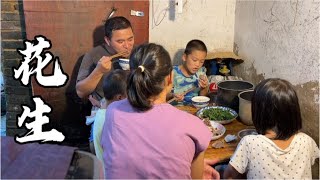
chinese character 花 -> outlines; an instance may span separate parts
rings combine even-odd
[[[36,74],[36,81],[41,85],[48,87],[56,87],[63,86],[67,82],[68,76],[62,71],[60,63],[58,58],[54,59],[53,74],[49,75],[43,76],[42,71],[48,64],[52,59],[52,55],[50,51],[43,54],[43,50],[51,47],[51,42],[42,36],[37,36],[36,39],[39,44],[35,45],[31,42],[25,40],[26,50],[18,50],[19,54],[24,55],[24,61],[20,65],[18,69],[13,68],[14,72],[14,78],[17,79],[20,77],[22,84],[25,85],[29,84],[31,74]],[[35,58],[37,61],[36,68],[30,68],[30,64]]]

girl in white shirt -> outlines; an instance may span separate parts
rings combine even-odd
[[[314,163],[316,158],[319,158],[319,148],[313,139],[304,133],[300,132],[302,124],[300,109],[297,96],[293,87],[288,81],[276,78],[264,80],[256,86],[253,94],[252,103],[252,117],[254,125],[259,135],[249,135],[244,137],[239,144],[224,173],[224,178],[237,178],[260,179],[312,179],[311,167]]]

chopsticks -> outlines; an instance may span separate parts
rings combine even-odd
[[[198,87],[195,87],[191,88],[183,93],[183,95],[185,95],[190,92],[194,91],[195,90],[200,88]]]
[[[119,57],[128,53],[125,51],[118,53],[114,55],[110,56],[111,59]]]
[[[198,87],[191,87],[193,88],[188,89],[190,90],[184,91],[183,95],[185,95],[190,92],[194,91],[195,90],[200,88]],[[176,100],[176,99],[174,96],[173,98],[167,101],[167,103],[170,103]]]
[[[167,101],[167,103],[170,103],[176,100],[176,98],[174,96],[173,98]]]

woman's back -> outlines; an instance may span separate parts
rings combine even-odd
[[[247,178],[250,179],[312,179],[311,171],[311,167],[314,163],[315,159],[319,157],[319,150],[314,140],[304,133],[299,133],[294,136],[292,141],[288,147],[284,149],[279,148],[273,141],[262,135],[251,135],[243,138],[238,147],[237,152],[230,161],[230,163],[238,172],[243,173],[247,171]]]
[[[203,124],[201,120],[194,116],[185,112],[181,111],[166,103],[155,105],[148,111],[138,113],[130,104],[127,99],[110,104],[107,110],[107,116],[102,135],[102,144],[104,151],[106,178],[135,178],[139,179],[146,178],[191,178],[191,163],[198,154],[206,149],[210,140],[211,134],[207,127]]]

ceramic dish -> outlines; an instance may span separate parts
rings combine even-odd
[[[211,140],[215,140],[220,138],[225,134],[226,130],[226,129],[222,124],[212,121],[210,121],[210,123],[213,129],[212,136]]]
[[[209,105],[210,98],[205,96],[196,96],[191,99],[192,101],[193,106],[195,106],[197,108],[201,108],[205,107]]]
[[[210,120],[211,121],[217,122],[221,124],[226,124],[230,123],[237,118],[238,114],[232,109],[227,107],[217,106],[206,106],[208,107],[201,108],[196,114],[199,118],[203,119],[206,118]],[[211,109],[217,109],[221,110],[225,112],[229,112],[232,116],[231,118],[227,119],[218,120],[216,119],[211,119],[208,117],[203,116],[203,114],[206,110],[210,110]]]
[[[247,135],[258,135],[257,131],[254,129],[245,129],[243,130],[242,130],[238,132],[238,136],[240,139]]]

